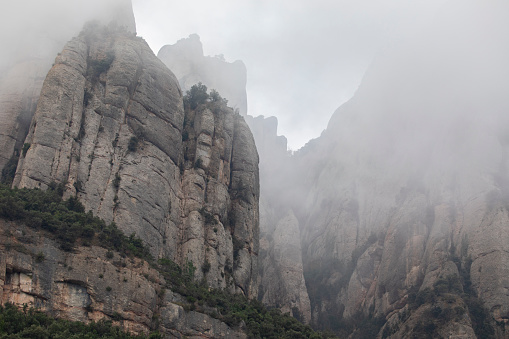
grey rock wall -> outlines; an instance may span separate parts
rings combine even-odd
[[[20,307],[24,304],[46,312],[53,316],[74,321],[89,322],[103,319],[112,321],[114,325],[134,334],[147,335],[150,331],[157,330],[166,338],[217,338],[221,337],[236,338],[246,338],[245,334],[206,314],[194,311],[184,310],[183,305],[188,304],[183,296],[166,289],[164,278],[146,263],[138,259],[121,257],[117,252],[108,257],[106,249],[98,247],[77,247],[72,253],[62,251],[57,244],[23,225],[2,221],[0,223],[0,303],[10,302]]]
[[[227,288],[254,298],[257,292],[258,216],[259,183],[258,172],[258,156],[252,135],[243,118],[222,103],[212,103],[184,112],[181,89],[174,75],[152,52],[144,41],[121,29],[91,24],[66,46],[45,79],[35,115],[25,142],[30,148],[21,156],[14,182],[14,186],[44,189],[53,182],[66,184],[65,198],[75,194],[89,211],[109,222],[114,222],[128,235],[134,233],[146,243],[155,257],[167,257],[182,265],[190,262],[197,268],[196,280],[206,276],[209,285]]]
[[[66,4],[58,8],[60,22],[48,22],[44,11],[58,10],[49,5],[26,26],[25,18],[21,18],[15,27],[3,27],[16,32],[16,38],[6,36],[6,41],[0,41],[4,47],[0,64],[0,169],[3,169],[11,157],[19,154],[30,126],[30,122],[34,114],[42,85],[47,73],[50,69],[57,53],[73,35],[78,34],[85,22],[89,20],[98,20],[105,24],[113,22],[131,32],[136,32],[136,27],[131,0],[118,0],[100,4],[87,1],[75,2],[68,8]],[[24,10],[28,12],[37,10],[37,6],[28,1]],[[26,28],[31,25],[36,28]]]

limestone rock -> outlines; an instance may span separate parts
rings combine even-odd
[[[181,89],[175,77],[153,53],[145,42],[122,29],[111,26],[105,27],[92,24],[66,45],[46,78],[31,127],[25,142],[29,147],[20,159],[14,186],[46,188],[52,182],[66,184],[65,198],[75,194],[89,211],[109,222],[114,222],[128,235],[135,233],[147,244],[155,257],[167,257],[182,265],[193,264],[196,269],[196,280],[206,276],[209,286],[227,288],[254,298],[257,292],[258,218],[259,181],[258,174],[258,156],[252,135],[243,118],[223,103],[212,103],[184,112]]]
[[[182,187],[184,197],[182,201],[183,221],[184,225],[182,250],[183,256],[202,269],[197,272],[199,278],[205,276],[212,286],[231,289],[251,297],[257,296],[257,265],[259,228],[258,205],[259,194],[258,156],[252,135],[243,118],[228,107],[220,103],[211,103],[186,112],[186,124],[184,128],[184,145]]]
[[[76,193],[87,209],[108,221],[115,221],[128,234],[135,232],[152,246],[153,253],[157,255],[165,254],[161,246],[178,222],[178,192],[171,193],[179,180],[179,170],[176,164],[179,157],[183,114],[180,90],[172,74],[154,56],[146,44],[123,31],[91,27],[77,38],[68,43],[46,78],[26,143],[31,145],[29,151],[21,158],[14,184],[23,187],[46,187],[51,181],[67,183],[67,195]],[[143,169],[139,165],[141,159],[145,159]]]
[[[136,32],[136,26],[130,0],[116,0],[92,4],[88,1],[76,1],[71,4],[62,4],[58,9],[60,22],[48,22],[43,13],[37,13],[38,17],[32,18],[29,26],[24,22],[27,18],[21,18],[16,24],[21,26],[8,28],[17,32],[18,39],[14,40],[0,41],[4,47],[0,64],[0,170],[4,167],[12,156],[18,157],[35,111],[40,92],[45,78],[57,53],[72,36],[79,33],[84,23],[89,20],[98,20],[106,25],[111,22],[132,32]],[[37,10],[37,6],[29,3],[23,11]],[[52,6],[48,6],[43,10],[50,10]],[[75,16],[79,12],[79,19]]]
[[[98,247],[78,247],[72,252],[64,252],[51,240],[25,226],[0,220],[0,299],[1,303],[10,302],[20,307],[24,304],[30,307],[35,307],[57,317],[74,321],[90,322],[103,319],[112,320],[114,325],[132,333],[145,335],[155,329],[170,338],[190,337],[209,338],[227,337],[236,338],[246,338],[245,334],[206,314],[192,311],[184,311],[185,298],[169,290],[164,290],[165,282],[162,276],[145,262],[134,258],[124,258],[115,252],[111,258],[105,249]],[[158,324],[154,319],[161,319]]]
[[[307,324],[311,319],[311,309],[303,274],[302,259],[300,241],[300,232],[298,222],[292,211],[289,211],[286,217],[280,220],[274,231],[271,235],[271,241],[267,242],[265,250],[266,252],[261,263],[261,291],[260,296],[263,304],[279,307],[284,313],[288,312],[293,316]]]

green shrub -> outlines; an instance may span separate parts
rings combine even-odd
[[[115,177],[112,182],[112,183],[114,187],[114,188],[118,189],[120,185],[121,178],[118,172],[116,174],[115,172]]]
[[[202,266],[202,272],[205,274],[209,272],[211,267],[211,265],[209,261],[205,261]]]
[[[38,252],[35,258],[35,261],[38,263],[40,263],[44,261],[45,259],[45,257],[44,253],[40,252]]]
[[[0,336],[3,338],[87,338],[91,339],[100,338],[123,339],[132,338],[144,338],[141,336],[135,336],[123,331],[119,328],[113,326],[111,321],[102,320],[98,322],[92,322],[88,324],[60,319],[56,319],[34,309],[24,306],[22,311],[15,306],[7,302],[6,304],[0,307]],[[159,332],[153,332],[149,338],[160,338]],[[88,310],[93,311],[89,306]]]
[[[190,90],[187,91],[184,97],[184,107],[189,108],[193,110],[197,108],[200,105],[206,103],[209,98],[207,91],[207,87],[200,82],[197,84],[192,86]]]
[[[19,152],[15,151],[15,152],[11,157],[2,170],[0,182],[7,185],[11,185],[14,179],[16,171],[19,158]]]
[[[70,197],[67,201],[62,201],[63,184],[50,183],[48,190],[44,191],[39,189],[13,189],[0,183],[0,218],[11,220],[20,221],[32,228],[45,231],[52,235],[54,239],[58,241],[62,250],[71,251],[78,239],[86,239],[88,243],[93,242],[111,251],[116,251],[129,256],[136,256],[148,260],[152,258],[148,249],[143,244],[141,240],[133,234],[127,238],[114,223],[108,225],[102,220],[93,216],[92,212],[85,213],[83,206],[76,197]]]
[[[97,82],[101,74],[107,72],[110,68],[114,60],[114,54],[112,50],[103,56],[96,59],[90,59],[88,66],[88,72],[90,75],[92,82]]]
[[[135,136],[134,136],[130,138],[128,145],[128,150],[131,152],[136,152],[138,145],[139,139]]]

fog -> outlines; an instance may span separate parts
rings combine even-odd
[[[318,137],[336,108],[346,101],[354,94],[366,69],[376,55],[388,44],[410,33],[415,27],[430,21],[433,12],[443,4],[445,0],[419,1],[393,0],[332,1],[328,0],[308,1],[238,1],[230,0],[218,2],[199,0],[169,3],[157,0],[133,0],[138,33],[144,37],[156,53],[162,45],[173,43],[194,33],[201,37],[206,55],[222,54],[230,62],[239,59],[246,63],[248,75],[247,87],[249,115],[277,116],[279,120],[279,131],[289,139],[289,148],[296,150],[312,138]]]
[[[351,99],[336,110],[321,138],[315,140],[296,153],[294,161],[279,171],[269,164],[268,174],[262,175],[262,189],[276,202],[290,206],[306,220],[314,213],[331,216],[322,225],[318,222],[309,222],[309,229],[324,229],[329,221],[332,226],[339,223],[334,219],[346,201],[356,201],[359,205],[359,227],[380,227],[391,209],[398,207],[395,201],[400,191],[419,188],[426,192],[429,204],[436,204],[453,201],[463,205],[490,192],[505,195],[507,190],[507,148],[509,137],[509,38],[509,4],[502,1],[450,1],[441,6],[425,21],[420,22],[379,49],[364,75],[360,85]]]
[[[248,73],[248,114],[253,115],[277,116],[279,120],[279,132],[288,137],[290,149],[296,150],[312,138],[318,137],[327,124],[333,112],[354,95],[369,66],[363,86],[377,88],[378,96],[383,100],[383,89],[393,88],[398,81],[402,82],[399,91],[400,104],[422,107],[422,97],[404,96],[416,86],[421,86],[421,92],[434,89],[436,95],[441,87],[445,99],[464,95],[465,88],[485,106],[491,92],[503,95],[504,64],[507,56],[507,5],[501,1],[465,2],[439,0],[425,1],[384,0],[342,1],[235,1],[209,2],[200,0],[172,3],[155,0],[133,0],[138,34],[144,37],[156,53],[163,44],[171,44],[193,33],[200,34],[206,55],[223,54],[228,61],[241,60],[246,64]],[[0,15],[0,39],[2,46],[0,57],[0,72],[14,62],[26,57],[53,58],[67,40],[78,33],[86,20],[110,17],[122,0],[99,1],[23,0],[5,4]],[[428,62],[394,70],[392,65],[401,65],[419,60]],[[408,72],[416,72],[413,84],[407,85]],[[449,92],[455,80],[461,84],[455,92]],[[421,72],[423,67],[430,67],[430,72]],[[375,81],[387,81],[384,86]]]
[[[4,1],[0,15],[0,42],[2,46],[0,54],[0,73],[15,62],[21,62],[29,58],[54,59],[61,50],[66,42],[79,33],[85,22],[92,20],[107,22],[113,18],[117,18],[125,14],[126,0],[75,0],[71,1],[59,0],[19,0],[15,1]]]

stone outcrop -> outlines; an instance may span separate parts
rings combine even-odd
[[[106,24],[113,22],[131,32],[136,32],[136,28],[132,5],[130,0],[115,0],[101,3],[90,3],[90,1],[76,1],[70,6],[64,5],[59,8],[60,18],[58,29],[54,29],[56,22],[49,22],[43,17],[34,19],[36,23],[40,22],[39,26],[32,30],[23,25],[25,19],[20,19],[20,27],[9,27],[17,32],[17,40],[2,42],[3,48],[0,64],[0,171],[6,165],[11,157],[18,157],[35,111],[40,91],[47,73],[51,67],[57,53],[72,36],[78,34],[86,20],[94,19]],[[76,17],[76,13],[81,12],[77,9],[82,9],[81,17]],[[19,41],[23,42],[22,46]]]
[[[463,295],[479,299],[491,316],[483,324],[496,324],[496,337],[503,337],[508,317],[506,287],[508,283],[507,230],[507,146],[507,99],[501,94],[508,89],[501,75],[507,73],[507,65],[496,57],[483,61],[483,72],[471,72],[471,66],[480,62],[471,42],[455,50],[448,42],[462,40],[461,32],[445,30],[448,16],[444,15],[435,22],[438,28],[430,37],[416,38],[379,57],[367,73],[355,96],[336,111],[323,134],[285,161],[292,174],[275,184],[273,191],[286,191],[280,211],[292,209],[299,223],[305,280],[311,303],[312,323],[316,326],[340,331],[345,322],[362,319],[362,315],[382,318],[386,323],[378,334],[396,338],[422,334],[423,322],[431,321],[433,336],[483,337],[479,324],[475,324],[476,305]],[[497,55],[498,45],[489,39],[497,34],[477,26],[487,56]],[[440,312],[448,312],[456,307],[458,315],[441,322],[435,320]],[[467,12],[486,11],[492,14],[493,9],[470,3]],[[413,298],[431,293],[436,299],[418,304]],[[468,81],[447,73],[452,69],[455,75],[469,74]],[[441,287],[446,280],[449,289]],[[274,220],[284,220],[284,214]]]
[[[138,259],[121,257],[118,253],[108,254],[107,250],[99,247],[78,247],[72,252],[63,252],[53,241],[23,225],[0,220],[0,299],[2,303],[9,302],[19,305],[26,304],[44,311],[53,316],[69,320],[87,322],[103,319],[112,320],[114,325],[136,334],[147,334],[155,329],[168,338],[217,338],[221,337],[236,338],[246,338],[245,334],[206,314],[194,311],[185,311],[183,305],[187,304],[185,298],[174,292],[165,289],[165,282],[162,276],[145,262]]]
[[[202,269],[198,276],[205,275],[212,286],[223,288],[228,287],[235,281],[235,290],[251,297],[257,296],[257,263],[259,231],[258,201],[259,197],[258,155],[253,138],[244,119],[230,108],[221,103],[212,103],[186,112],[186,123],[184,129],[184,149],[182,183],[183,198],[182,203],[182,253],[191,261],[199,264]]]
[[[53,182],[66,184],[65,196],[76,195],[86,208],[108,222],[114,222],[128,235],[134,233],[146,243],[155,257],[167,257],[180,264],[192,263],[197,269],[196,279],[206,277],[209,284],[215,287],[227,287],[251,297],[257,294],[258,216],[258,156],[252,135],[243,118],[223,103],[210,103],[184,112],[182,93],[176,78],[154,54],[143,40],[122,29],[112,26],[105,27],[91,24],[76,38],[69,42],[57,58],[44,83],[29,133],[25,141],[27,148],[21,155],[14,183],[17,187],[44,188]]]
[[[174,72],[184,93],[194,85],[200,82],[207,86],[210,89],[215,89],[220,93],[222,97],[227,98],[229,106],[239,110],[240,114],[247,115],[247,98],[246,89],[247,73],[246,68],[243,62],[238,60],[232,63],[225,61],[223,56],[204,56],[202,44],[198,35],[192,34],[188,38],[180,40],[173,45],[166,45],[162,47],[158,53],[158,57]]]
[[[266,235],[261,239],[261,249],[264,253],[260,255],[261,260],[260,293],[260,298],[264,304],[279,308],[284,312],[289,313],[296,318],[305,323],[309,323],[311,315],[311,310],[310,303],[304,279],[302,261],[299,224],[292,211],[289,211],[287,215],[279,221],[274,231]]]
[[[295,178],[294,168],[289,166],[290,156],[287,150],[287,142],[285,137],[277,135],[278,118],[261,116],[253,117],[247,115],[246,120],[252,130],[260,156],[260,176],[261,184],[260,207],[260,287],[259,298],[265,305],[278,308],[289,313],[301,321],[307,323],[311,320],[311,312],[310,303],[303,274],[302,250],[301,245],[300,226],[288,202],[294,199],[287,192],[293,193],[292,187],[285,187],[283,183],[294,183],[289,177]]]
[[[266,305],[280,308],[294,315],[305,323],[311,319],[309,300],[305,287],[300,249],[300,233],[298,225],[289,232],[285,231],[286,221],[282,226],[276,227],[285,214],[281,215],[280,202],[289,197],[284,193],[290,191],[280,185],[288,180],[288,176],[294,177],[292,169],[287,163],[289,157],[286,137],[277,135],[277,117],[253,117],[247,114],[246,81],[246,70],[241,62],[237,61],[232,64],[226,62],[220,57],[204,57],[201,43],[197,35],[192,35],[188,38],[179,40],[175,45],[166,45],[159,51],[158,56],[176,75],[183,90],[188,90],[200,81],[209,88],[218,90],[221,95],[228,99],[229,105],[239,108],[239,112],[244,116],[253,134],[260,157],[260,241],[262,245],[260,256],[260,271],[261,287],[258,297]],[[278,243],[273,242],[275,229],[281,234],[288,234]],[[292,274],[281,273],[283,269],[291,269]],[[207,155],[204,162],[210,161]],[[289,233],[295,238],[288,238]]]

